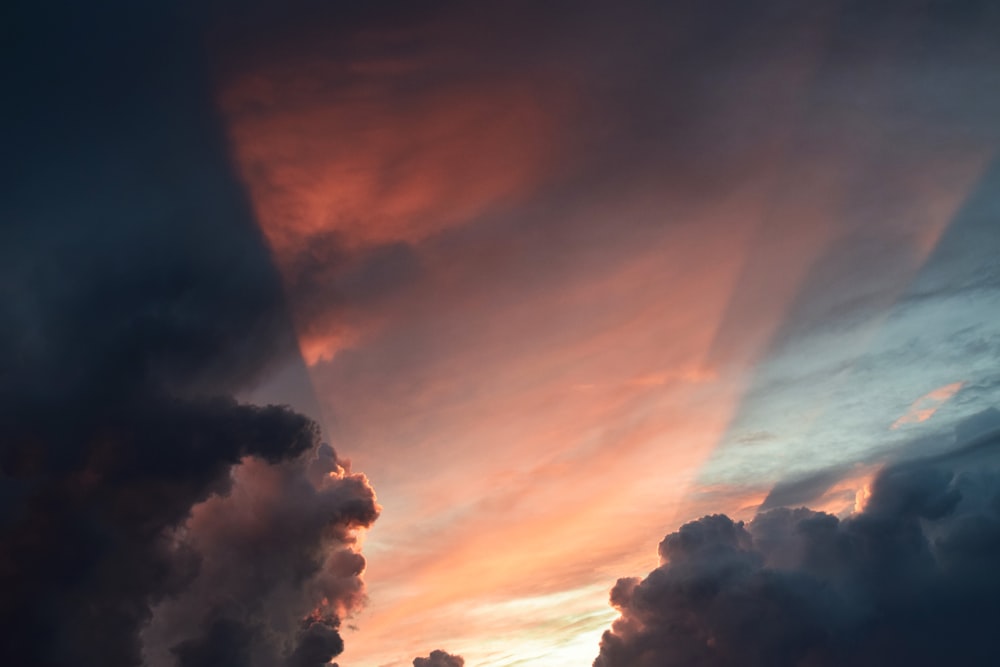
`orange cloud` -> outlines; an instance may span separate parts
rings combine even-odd
[[[311,74],[289,79],[286,71],[265,74],[266,82],[239,83],[223,95],[236,152],[264,230],[280,256],[285,249],[316,233],[337,230],[353,244],[380,243],[399,240],[413,242],[479,215],[491,208],[522,196],[544,172],[551,152],[552,123],[536,93],[515,82],[497,82],[476,86],[446,86],[403,100],[394,98],[392,81],[335,83],[326,90],[322,67]]]
[[[432,236],[519,203],[555,172],[560,154],[559,118],[566,92],[550,83],[543,86],[526,77],[471,75],[454,70],[446,54],[429,47],[407,59],[384,55],[415,35],[355,35],[361,55],[347,63],[297,56],[293,48],[272,63],[251,67],[223,82],[218,101],[227,123],[235,157],[263,231],[286,280],[294,287],[304,251],[320,261],[336,267],[350,261],[351,254],[394,243],[417,245]],[[289,289],[303,354],[309,365],[328,360],[378,326],[378,317],[354,307],[332,319],[309,308],[295,307],[295,287]],[[327,310],[345,309],[332,302]]]
[[[931,418],[937,411],[944,404],[960,391],[965,383],[960,381],[942,386],[930,392],[914,401],[906,413],[900,416],[889,428],[895,430],[905,425],[924,422]]]

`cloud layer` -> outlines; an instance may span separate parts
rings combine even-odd
[[[594,667],[670,667],[784,666],[992,664],[1000,646],[994,629],[1000,617],[1000,579],[993,565],[1000,556],[1000,470],[995,455],[1000,437],[995,431],[956,454],[890,466],[876,476],[865,511],[845,519],[806,509],[774,509],[745,524],[718,514],[687,523],[660,543],[661,565],[644,579],[620,579],[610,597],[622,616],[604,636]]]

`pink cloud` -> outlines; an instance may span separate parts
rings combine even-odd
[[[905,425],[925,422],[929,419],[947,402],[960,391],[965,382],[960,381],[941,386],[935,389],[914,401],[905,413],[892,423],[889,429],[896,430]]]

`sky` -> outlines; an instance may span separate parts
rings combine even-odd
[[[12,664],[171,667],[455,667],[884,665],[891,655],[913,664],[996,664],[999,578],[987,565],[1000,555],[1000,219],[1000,8],[989,2],[740,2],[362,3],[221,1],[134,6],[123,2],[12,8],[9,66],[13,102],[4,112],[2,279],[0,501],[0,622],[12,631],[0,655]]]

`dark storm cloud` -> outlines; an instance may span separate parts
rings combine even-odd
[[[464,659],[459,656],[449,654],[441,650],[433,650],[427,658],[419,657],[413,659],[413,667],[463,667],[465,663]]]
[[[197,16],[182,4],[109,2],[91,6],[69,3],[39,8],[14,3],[4,14],[5,105],[0,130],[3,146],[0,245],[0,620],[0,662],[11,665],[120,667],[142,664],[141,632],[159,601],[181,605],[195,593],[215,603],[207,577],[219,553],[229,549],[225,596],[245,595],[264,566],[286,595],[267,618],[215,604],[207,627],[166,647],[181,665],[252,665],[251,650],[259,644],[276,645],[279,659],[295,666],[321,664],[342,648],[337,630],[341,617],[360,596],[362,558],[351,550],[351,528],[370,525],[378,511],[364,478],[342,472],[330,450],[318,450],[318,426],[285,407],[242,405],[231,398],[296,349],[279,283],[230,163],[204,76]],[[281,516],[280,522],[256,524],[251,549],[234,551],[243,535],[205,543],[195,524],[199,509],[218,523],[240,523],[218,515],[252,501]],[[290,553],[274,554],[281,539],[288,540]],[[327,469],[311,481],[317,465]]]
[[[661,566],[642,579],[619,579],[610,598],[623,615],[603,637],[595,667],[692,666],[787,666],[993,664],[1000,644],[994,629],[1000,618],[1000,578],[992,565],[1000,556],[1000,440],[995,433],[981,437],[954,453],[886,467],[874,480],[871,498],[863,512],[843,520],[806,509],[778,509],[762,513],[747,525],[716,514],[685,525],[660,543]]]
[[[977,441],[989,438],[993,432],[1000,431],[1000,410],[993,408],[989,408],[967,418],[955,426],[958,441],[963,442]]]

